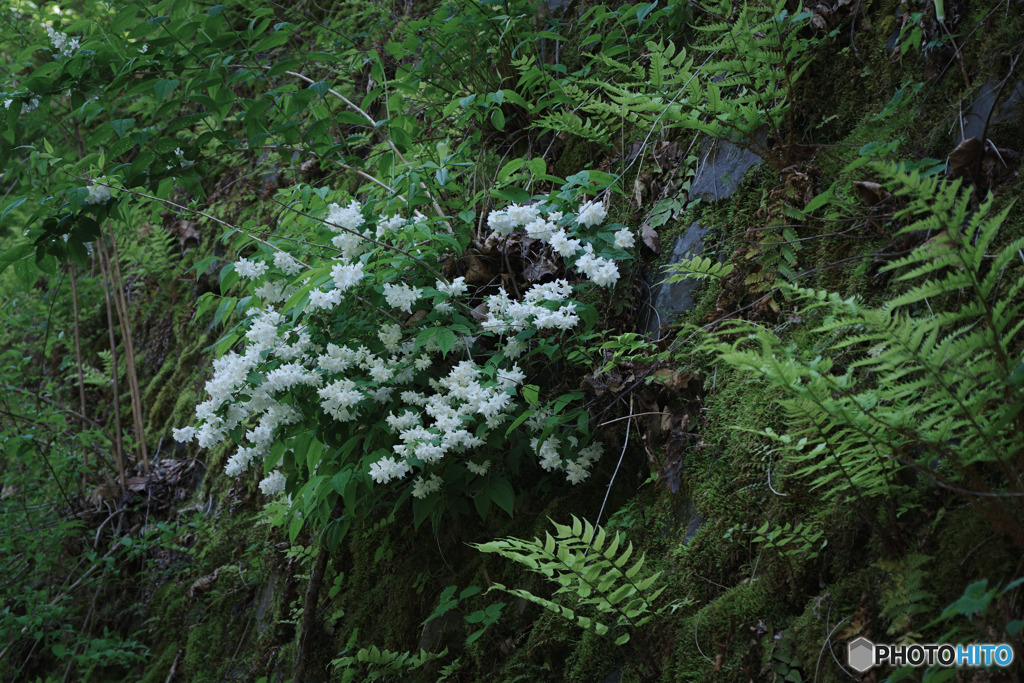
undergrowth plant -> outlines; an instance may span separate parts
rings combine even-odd
[[[776,0],[768,4],[744,4],[731,18],[732,3],[723,3],[719,22],[696,26],[697,31],[712,37],[706,43],[694,43],[694,49],[709,54],[700,64],[672,40],[647,41],[643,59],[623,61],[608,51],[597,51],[593,58],[603,77],[582,77],[562,84],[562,90],[573,105],[542,117],[542,126],[595,139],[627,121],[644,131],[659,127],[701,131],[714,138],[731,140],[757,153],[780,169],[786,165],[785,145],[791,142],[788,117],[790,110],[789,91],[808,66],[817,37],[806,37],[803,32],[811,15],[807,12],[789,13],[785,0]],[[583,112],[590,116],[585,120],[576,112]]]
[[[529,453],[546,472],[562,472],[572,484],[585,480],[603,448],[589,439],[588,414],[573,405],[581,393],[545,379],[543,368],[551,363],[584,364],[597,313],[577,292],[613,286],[620,277],[616,261],[627,259],[635,240],[628,227],[602,224],[607,212],[599,202],[575,203],[580,188],[570,182],[531,205],[512,205],[487,215],[492,241],[531,240],[568,268],[564,277],[520,291],[466,274],[455,277],[473,225],[469,220],[429,219],[388,192],[375,202],[346,201],[324,188],[296,187],[288,207],[295,218],[291,234],[304,236],[299,250],[291,237],[268,242],[240,232],[238,249],[253,245],[257,250],[225,268],[222,289],[245,278],[248,294],[236,307],[246,316],[219,344],[214,376],[206,385],[210,398],[197,406],[198,425],[175,430],[175,437],[207,448],[230,438],[238,447],[224,469],[234,477],[257,463],[262,472],[260,487],[265,494],[288,493],[291,504],[286,516],[293,536],[311,520],[322,523],[340,495],[346,517],[331,528],[331,539],[379,499],[382,485],[405,480],[397,502],[413,498],[414,522],[438,521],[443,511],[487,513],[492,502],[512,514],[514,494],[509,480]],[[412,177],[406,193],[415,193],[417,181]],[[519,429],[531,436],[510,438]]]
[[[644,576],[644,554],[634,560],[632,543],[624,544],[624,535],[620,533],[609,535],[601,528],[573,517],[571,526],[554,523],[555,533],[546,532],[544,540],[508,538],[472,546],[482,552],[494,553],[523,565],[531,571],[540,574],[554,584],[554,594],[550,600],[525,589],[510,588],[499,583],[493,584],[489,590],[501,590],[539,605],[553,613],[601,636],[612,634],[616,645],[627,643],[635,631],[662,613],[665,608],[653,606],[665,587],[654,588],[662,572]]]
[[[785,395],[779,403],[790,428],[783,434],[766,428],[758,433],[774,442],[795,476],[809,479],[811,487],[832,498],[849,501],[882,537],[899,544],[897,519],[918,505],[915,485],[933,486],[964,497],[1016,544],[1024,544],[1021,463],[1024,452],[1024,364],[1022,348],[1024,270],[1020,255],[1024,237],[1001,245],[998,232],[1013,204],[995,213],[991,195],[974,208],[970,188],[889,165],[875,168],[907,203],[895,218],[904,222],[900,234],[927,236],[924,243],[882,269],[908,288],[879,306],[868,306],[859,298],[791,286],[783,288],[806,321],[813,320],[819,344],[808,352],[782,340],[771,331],[750,322],[730,322],[722,327],[722,336],[712,345],[722,361],[756,376]],[[873,510],[876,502],[883,512],[880,523]]]

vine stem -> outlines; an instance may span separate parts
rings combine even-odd
[[[616,467],[608,484],[604,498],[595,523],[595,527],[599,526],[612,486],[623,461],[626,450],[628,446],[633,414],[634,400],[634,395],[630,394],[630,412],[627,423],[625,440]]]
[[[298,683],[305,683],[307,666],[311,644],[311,633],[316,625],[316,613],[319,596],[327,566],[327,562],[331,553],[328,545],[321,537],[321,546],[308,584],[303,603],[303,613],[297,653],[293,673],[293,682]],[[333,520],[341,515],[343,508],[342,498],[338,498],[329,519]]]

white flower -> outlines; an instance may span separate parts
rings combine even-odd
[[[458,277],[449,284],[446,283],[441,280],[437,280],[434,287],[440,292],[444,293],[450,296],[458,296],[463,294],[468,290],[468,286],[465,281],[465,277]]]
[[[525,226],[537,220],[541,216],[537,206],[515,205],[510,205],[505,211],[509,218],[517,226]]]
[[[320,405],[325,412],[340,421],[350,421],[355,419],[358,414],[356,406],[365,397],[356,387],[354,382],[346,378],[334,382],[318,390],[318,394],[323,400]]]
[[[525,226],[526,233],[531,237],[539,240],[546,241],[550,239],[555,233],[557,226],[544,220],[543,218],[538,218]]]
[[[86,204],[101,204],[105,203],[110,199],[111,195],[109,188],[105,185],[93,183],[88,186],[88,196],[86,199]]]
[[[280,250],[275,252],[274,257],[274,265],[283,271],[287,276],[295,275],[303,269],[303,264],[286,252]]]
[[[439,490],[440,490],[443,480],[433,473],[428,481],[424,481],[422,477],[417,477],[414,483],[412,495],[417,498],[421,499]]]
[[[564,230],[559,230],[550,237],[549,243],[552,248],[563,257],[569,257],[574,256],[580,247],[580,240],[569,238]]]
[[[502,236],[510,234],[517,226],[516,222],[509,217],[506,211],[492,211],[488,216],[488,227],[497,234]]]
[[[49,38],[54,47],[61,56],[70,57],[79,48],[80,42],[80,38],[74,38],[69,40],[67,34],[55,31],[52,27],[47,26],[46,31]]]
[[[601,224],[606,217],[607,213],[602,203],[594,201],[589,201],[580,207],[576,220],[581,225],[588,227],[593,227]]]
[[[225,473],[229,476],[236,476],[246,470],[252,461],[261,455],[263,451],[257,447],[240,447],[235,455],[231,456],[225,466]]]
[[[579,461],[569,461],[566,466],[567,480],[574,485],[582,482],[589,476],[589,472]]]
[[[583,467],[587,467],[597,461],[603,453],[603,443],[596,441],[579,451],[579,460]]]
[[[376,231],[376,235],[379,240],[391,232],[395,232],[405,225],[405,220],[401,215],[397,215],[387,218],[382,216],[378,221]]]
[[[409,471],[409,465],[403,460],[396,460],[389,455],[376,462],[371,464],[369,473],[372,479],[379,484],[385,484],[394,479],[399,479],[405,476]]]
[[[243,258],[235,262],[235,269],[240,277],[248,279],[256,279],[264,275],[268,269],[268,265],[262,261],[251,261]]]
[[[557,470],[562,468],[562,462],[557,450],[560,443],[559,438],[550,435],[542,444],[538,444],[539,440],[535,438],[531,440],[531,447],[535,449],[538,455],[542,459],[540,463],[542,468],[547,471]]]
[[[467,462],[466,466],[469,471],[479,476],[485,476],[487,473],[491,464],[491,460],[487,460],[483,463],[479,464],[472,462]]]
[[[275,470],[260,482],[259,487],[262,493],[269,496],[282,492],[285,488],[286,478],[279,470]]]
[[[294,288],[286,288],[284,283],[278,282],[266,281],[254,290],[254,294],[266,303],[278,303],[287,300],[294,292]]]
[[[335,285],[340,291],[346,291],[355,285],[364,277],[363,264],[359,262],[352,264],[342,261],[337,264],[333,267],[331,272],[334,279]]]
[[[551,301],[559,301],[563,300],[572,294],[572,288],[567,280],[561,279],[544,284],[533,285],[525,294],[523,298],[526,302]]]
[[[615,242],[614,240],[614,246],[621,249],[627,249],[632,248],[635,244],[635,239],[633,233],[628,228],[624,228],[614,233]]]
[[[341,292],[335,289],[328,292],[318,289],[312,289],[309,294],[309,302],[306,310],[313,311],[324,309],[330,309],[341,303]]]
[[[503,350],[503,354],[507,358],[515,359],[520,357],[526,348],[525,344],[517,339],[513,338],[508,340]]]
[[[172,429],[173,438],[180,443],[184,443],[192,441],[196,437],[196,432],[194,428],[189,426],[179,429]]]
[[[334,225],[327,226],[336,232],[340,232],[344,229],[350,230],[354,230],[361,226],[365,221],[362,213],[362,208],[354,199],[345,207],[341,207],[337,204],[333,204],[329,205],[328,210],[327,222]]]
[[[397,285],[386,282],[383,286],[385,299],[392,308],[403,310],[407,313],[411,313],[411,308],[413,303],[422,296],[422,289],[411,287],[403,283]]]
[[[393,324],[388,324],[383,326],[378,332],[378,337],[384,345],[387,350],[392,351],[396,351],[399,347],[401,341],[402,331],[401,325]]]
[[[575,264],[576,270],[584,274],[592,281],[601,286],[607,287],[615,284],[619,277],[618,268],[614,262],[594,255],[591,248],[584,255],[579,258]]]
[[[517,364],[513,364],[512,368],[497,370],[497,378],[502,388],[507,389],[514,388],[524,382],[526,375]],[[507,356],[507,347],[506,354]]]

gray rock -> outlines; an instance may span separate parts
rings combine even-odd
[[[652,287],[651,306],[653,310],[649,313],[644,331],[655,334],[671,322],[673,318],[693,308],[695,301],[695,294],[700,281],[687,279],[669,284],[659,284],[673,272],[668,268],[664,267],[652,278],[656,284]],[[694,222],[687,231],[676,239],[668,264],[676,264],[686,258],[702,253],[704,247],[703,240],[709,231]]]
[[[272,624],[271,620],[276,590],[275,589],[275,581],[272,580],[265,585],[261,594],[259,602],[257,606],[256,621],[257,634],[261,634]]]
[[[682,545],[687,545],[706,523],[706,521],[695,508],[692,500],[686,500],[679,505],[675,514],[669,514],[662,521],[661,539],[676,535],[680,529],[686,528],[682,540]]]
[[[968,113],[963,116],[962,131],[959,125],[955,128],[955,136],[957,145],[964,139],[974,137],[980,138],[985,132],[985,125],[991,113],[989,126],[1017,118],[1024,114],[1024,80],[1008,83],[999,93],[999,82],[991,79],[981,87]],[[999,101],[995,100],[999,95]]]
[[[421,633],[420,648],[429,652],[439,652],[447,648],[450,653],[458,654],[462,652],[464,648],[463,641],[466,636],[463,613],[457,609],[452,609],[429,622],[424,626]]]
[[[713,139],[708,139],[702,146],[698,170],[691,184],[688,196],[692,199],[700,198],[705,200],[714,201],[728,197],[735,193],[743,177],[748,170],[762,161],[760,156],[730,141]]]

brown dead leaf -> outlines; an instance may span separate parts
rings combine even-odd
[[[954,179],[961,178],[976,179],[979,175],[981,162],[985,152],[985,145],[977,138],[973,137],[963,140],[949,155],[949,162],[951,174]]]
[[[650,250],[656,254],[660,254],[661,249],[660,244],[660,239],[657,231],[645,222],[641,227],[641,237],[643,242]]]
[[[1014,177],[1016,165],[1011,166],[1011,162],[1016,162],[1020,154],[1011,150],[998,148],[988,141],[983,142],[975,137],[963,140],[948,156],[951,176],[955,179],[963,178],[976,185],[990,188],[1010,181]]]
[[[421,321],[427,316],[427,311],[424,309],[419,309],[414,312],[406,319],[405,324],[411,327],[417,325]]]
[[[862,200],[867,204],[872,207],[878,206],[887,202],[892,198],[892,195],[879,184],[871,181],[855,181],[852,183]]]
[[[667,368],[661,368],[652,373],[653,379],[659,382],[669,389],[683,389],[687,388],[689,381],[696,376],[692,373],[684,372]]]
[[[486,320],[489,314],[489,308],[486,302],[483,302],[475,307],[471,312],[472,317],[476,320]]]
[[[470,251],[466,256],[468,267],[465,277],[467,283],[475,285],[484,285],[489,283],[495,278],[495,273],[490,266],[491,259],[484,258],[474,252]]]
[[[559,272],[559,269],[552,259],[546,257],[542,257],[529,263],[523,270],[523,276],[527,281],[536,282],[541,280],[548,276],[555,275]]]
[[[192,598],[198,593],[204,593],[210,590],[217,580],[219,574],[220,568],[217,568],[213,573],[202,577],[196,580],[189,589],[189,597]]]

